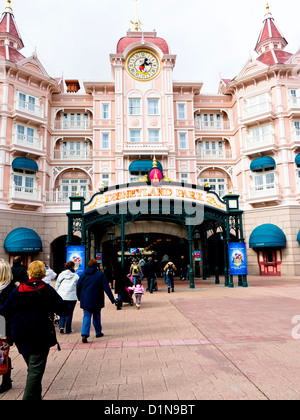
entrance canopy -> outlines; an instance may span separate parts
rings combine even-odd
[[[18,252],[23,253],[34,252],[38,252],[42,251],[42,242],[40,238],[36,232],[30,229],[26,228],[18,228],[9,233],[9,234],[6,238],[4,244],[5,251],[10,253],[14,253]]]
[[[264,224],[259,226],[254,229],[250,236],[249,243],[249,247],[252,248],[278,247],[286,247],[286,238],[284,233],[278,226],[271,224]]]

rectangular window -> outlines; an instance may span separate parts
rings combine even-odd
[[[186,149],[187,147],[187,137],[186,133],[179,133],[179,149]]]
[[[148,115],[157,115],[159,114],[158,103],[158,99],[148,99]]]
[[[186,108],[185,104],[178,104],[178,119],[186,119]]]
[[[25,106],[26,100],[26,95],[22,93],[19,93],[19,107],[21,108],[25,108],[26,104]]]
[[[188,183],[188,174],[186,173],[181,173],[180,176],[180,181],[186,183]]]
[[[34,112],[35,110],[35,98],[30,96],[28,98],[28,108],[29,110]]]
[[[26,137],[27,142],[32,143],[33,143],[34,137],[34,130],[32,128],[28,128],[27,126],[27,139]]]
[[[110,148],[109,135],[108,133],[102,133],[102,149],[108,149]]]
[[[139,99],[129,99],[129,115],[140,115],[141,113],[141,100]]]
[[[24,126],[18,125],[17,128],[18,133],[17,136],[18,140],[23,141],[25,132],[25,130]]]
[[[108,119],[110,118],[109,105],[110,104],[102,104],[102,118],[104,119]]]
[[[109,187],[110,179],[110,175],[108,174],[102,174],[101,179],[102,179],[102,183],[104,187]]]
[[[148,132],[148,140],[150,143],[154,143],[159,142],[159,130],[155,129],[149,129]]]
[[[132,142],[139,143],[141,140],[141,130],[133,130],[131,129],[129,133],[129,141]]]

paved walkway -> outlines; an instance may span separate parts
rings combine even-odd
[[[189,283],[175,280],[175,293],[168,294],[165,284],[159,280],[159,291],[144,296],[140,310],[125,304],[120,312],[106,299],[106,306],[102,312],[104,338],[96,338],[92,327],[89,342],[82,345],[80,334],[82,315],[78,302],[75,310],[73,326],[75,333],[70,335],[57,334],[61,347],[60,353],[55,347],[51,349],[43,382],[43,399],[48,400],[104,400],[108,401],[141,400],[174,400],[179,401],[208,399],[239,400],[257,400],[300,399],[300,278],[269,278],[248,276],[248,288],[238,287],[236,282],[234,289],[225,288],[222,279],[220,285],[215,285],[213,280],[195,280],[195,289],[189,289]],[[7,393],[0,395],[0,400],[21,400],[26,378],[26,365],[14,346],[11,351],[13,362],[13,388]]]

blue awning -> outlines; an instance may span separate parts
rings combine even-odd
[[[20,157],[16,158],[15,158],[12,163],[12,168],[21,169],[25,169],[33,171],[38,172],[38,167],[37,163],[33,160],[28,158]]]
[[[4,247],[6,252],[37,252],[42,251],[42,242],[40,238],[37,233],[33,230],[26,228],[17,228],[8,234],[4,242]]]
[[[300,231],[299,231],[297,236],[297,240],[300,246]]]
[[[146,172],[150,171],[153,166],[153,161],[151,160],[136,160],[131,163],[129,167],[129,173],[142,171]],[[158,161],[157,160],[157,165],[158,169],[163,170],[161,163]]]
[[[255,228],[252,232],[250,236],[249,243],[249,248],[275,247],[286,247],[286,238],[284,233],[278,226],[271,224],[264,224]]]
[[[295,162],[298,167],[300,167],[300,154],[298,154],[295,158]]]
[[[250,170],[253,171],[254,171],[266,168],[274,168],[276,167],[276,163],[274,159],[272,157],[268,156],[264,156],[253,160],[250,165]]]

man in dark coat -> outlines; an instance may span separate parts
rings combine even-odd
[[[103,337],[101,321],[101,310],[104,306],[104,290],[112,303],[116,303],[114,297],[104,274],[98,268],[97,260],[93,259],[88,262],[88,267],[80,277],[77,284],[77,296],[84,314],[81,334],[83,343],[86,343],[90,333],[91,320],[93,316],[93,323],[96,333],[96,337]]]
[[[27,281],[28,281],[27,267],[23,265],[22,264],[22,257],[20,256],[15,256],[13,260],[13,264],[12,268],[13,278],[14,283],[23,283]]]
[[[144,275],[147,279],[148,285],[148,289],[151,294],[153,290],[153,288],[154,283],[156,276],[156,267],[152,259],[152,257],[149,257],[147,262],[144,267]]]

